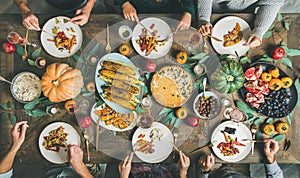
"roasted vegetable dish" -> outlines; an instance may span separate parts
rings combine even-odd
[[[223,46],[226,47],[233,46],[237,44],[241,41],[243,37],[243,32],[242,34],[241,28],[239,23],[236,23],[236,24],[233,30],[232,31],[228,31],[228,33],[223,36],[224,41]]]
[[[245,147],[246,145],[237,141],[237,136],[234,140],[230,135],[227,135],[225,131],[220,131],[222,132],[224,136],[225,142],[220,142],[217,146],[218,149],[220,149],[220,151],[223,155],[224,156],[234,156],[236,154],[240,153],[240,151],[237,146],[241,147],[239,146]]]
[[[60,126],[60,127],[54,130],[50,131],[48,136],[44,136],[44,140],[42,144],[45,148],[47,150],[58,152],[61,146],[62,147],[66,147],[67,145],[67,138],[69,134],[68,133],[64,133],[64,127]]]
[[[54,42],[56,47],[61,51],[66,50],[67,50],[70,54],[72,49],[76,43],[76,35],[73,35],[71,38],[67,37],[67,35],[63,32],[65,31],[62,31],[58,32],[54,38],[55,39],[47,39],[47,41]],[[53,29],[52,31],[54,31]]]

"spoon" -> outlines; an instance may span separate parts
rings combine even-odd
[[[207,78],[204,78],[203,81],[203,97],[207,96],[205,94],[205,90],[207,82]]]
[[[252,124],[251,126],[251,130],[250,128],[252,135],[252,140],[255,140],[255,136],[258,129],[257,125],[256,124]],[[252,142],[251,145],[251,153],[253,156],[254,152],[254,142]]]
[[[106,51],[106,53],[110,53],[111,51],[111,47],[109,41],[109,25],[107,22],[107,30],[106,28],[107,32],[107,35],[106,33],[107,37],[107,44],[105,49]]]
[[[5,79],[4,77],[0,76],[0,81],[6,82],[12,85],[13,83]]]
[[[85,140],[87,155],[87,160],[90,161],[90,157],[89,146],[89,138],[88,134],[86,130],[84,130],[84,135],[83,135]]]

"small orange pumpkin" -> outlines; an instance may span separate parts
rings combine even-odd
[[[185,107],[181,107],[177,109],[175,113],[175,116],[179,119],[181,120],[186,118],[188,115],[187,109]]]
[[[272,124],[265,124],[263,128],[263,132],[267,135],[272,135],[274,133],[275,129],[274,125]]]
[[[281,78],[281,80],[283,84],[282,86],[283,88],[287,88],[291,87],[291,86],[293,82],[293,80],[289,77],[285,77]]]
[[[177,62],[180,64],[185,64],[187,61],[187,53],[183,51],[179,51],[181,52],[177,53],[176,58]]]
[[[272,75],[270,73],[264,72],[263,74],[262,72],[261,78],[263,81],[268,82],[272,79]]]
[[[281,134],[284,134],[288,132],[289,131],[289,127],[288,123],[284,122],[280,122],[276,124],[276,131]]]
[[[269,88],[272,90],[278,91],[279,90],[282,88],[283,84],[281,80],[276,78],[274,78],[270,80],[269,84]]]
[[[64,105],[64,107],[68,112],[69,114],[73,114],[77,112],[79,110],[79,106],[77,102],[76,101],[71,99],[72,100],[67,100]]]
[[[119,50],[120,54],[125,55],[125,56],[129,54],[130,52],[130,47],[126,44],[122,44],[119,48]]]
[[[48,66],[45,73],[40,81],[42,88],[42,89],[44,96],[48,97],[51,102],[59,102],[74,98],[81,92],[81,88],[82,88],[84,84],[82,74],[81,76],[81,71],[77,69],[74,69],[67,64],[63,63],[53,63]]]
[[[96,91],[96,87],[94,82],[90,82],[88,83],[87,83],[85,87],[86,87],[87,91],[92,92],[90,93],[94,93]]]

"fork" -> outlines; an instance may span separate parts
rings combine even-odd
[[[87,156],[87,160],[90,161],[90,157],[89,146],[89,137],[85,129],[84,132],[84,137],[86,146]]]
[[[107,44],[105,49],[106,53],[110,53],[111,51],[111,47],[109,41],[109,25],[107,22],[107,30],[106,28],[107,32],[106,34],[107,36]]]

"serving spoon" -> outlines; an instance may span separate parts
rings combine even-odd
[[[205,90],[207,82],[207,78],[205,77],[203,80],[203,97],[207,96],[205,94]]]

